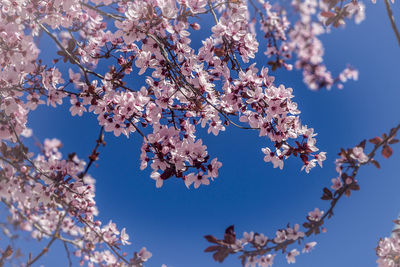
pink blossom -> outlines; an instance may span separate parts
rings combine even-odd
[[[260,267],[271,267],[273,265],[274,257],[277,255],[273,254],[268,254],[264,256],[262,256],[260,257],[258,263]]]
[[[258,245],[259,246],[264,246],[268,240],[268,237],[264,236],[264,234],[255,234],[254,237],[254,243]]]
[[[363,148],[357,146],[352,149],[352,152],[351,157],[354,159],[358,160],[361,164],[364,163],[368,162],[369,159],[367,155],[363,152]]]
[[[337,190],[339,189],[343,186],[343,182],[341,181],[340,177],[336,177],[338,178],[333,178],[331,179],[332,183],[331,189],[332,188],[333,190]]]
[[[127,240],[129,240],[129,236],[130,235],[126,234],[126,230],[124,227],[121,231],[120,240],[121,238],[121,243],[124,245],[129,245],[132,243]]]
[[[284,242],[287,238],[286,234],[284,230],[278,230],[276,233],[276,237],[274,238],[274,242],[279,243],[280,243]]]
[[[70,103],[72,104],[72,105],[69,110],[70,110],[72,116],[79,115],[77,116],[82,116],[83,112],[84,112],[88,111],[86,109],[79,100],[75,97],[71,97]]]
[[[287,239],[293,240],[297,240],[298,238],[302,238],[304,237],[304,233],[300,231],[299,230],[300,227],[299,224],[295,224],[293,228],[287,228],[286,233],[287,231]]]
[[[138,256],[143,262],[146,262],[148,259],[152,257],[152,253],[147,250],[146,247],[144,247],[139,251]]]
[[[296,249],[291,250],[289,253],[287,253],[286,257],[287,261],[290,265],[290,263],[295,263],[296,261],[295,257],[299,255],[301,253]]]
[[[314,248],[317,243],[318,242],[313,241],[313,242],[306,243],[302,251],[302,253],[308,253]]]
[[[308,218],[312,221],[320,221],[322,216],[324,213],[324,211],[321,211],[317,208],[315,208],[314,211],[309,212],[308,214]]]

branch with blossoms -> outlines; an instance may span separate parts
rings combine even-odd
[[[328,31],[323,25],[326,16],[336,26],[346,19],[355,16],[356,22],[362,20],[362,5],[355,1],[319,2],[315,0],[304,2],[294,1],[289,8],[295,14],[289,18],[283,7],[265,2],[235,0],[139,1],[85,0],[49,1],[26,0],[12,1],[4,0],[0,4],[0,184],[2,201],[11,214],[11,222],[20,229],[30,232],[35,239],[49,238],[47,245],[39,254],[28,258],[26,265],[32,264],[41,258],[56,240],[63,242],[69,259],[69,245],[76,249],[73,253],[84,265],[103,265],[140,266],[152,255],[144,248],[128,260],[119,248],[130,243],[124,228],[120,232],[112,222],[105,225],[95,219],[97,212],[94,199],[94,181],[88,174],[89,169],[97,159],[99,145],[104,145],[103,132],[130,137],[135,131],[143,140],[140,157],[140,169],[151,168],[151,177],[160,188],[167,179],[178,178],[188,187],[206,185],[216,178],[222,163],[209,155],[203,141],[196,136],[198,128],[205,128],[216,136],[230,126],[257,131],[270,145],[263,148],[264,160],[281,169],[289,156],[299,157],[306,172],[325,160],[325,152],[318,152],[314,130],[302,124],[292,89],[282,85],[276,85],[268,67],[257,67],[253,61],[259,49],[259,41],[267,39],[266,56],[273,59],[268,63],[272,71],[278,68],[292,69],[292,58],[296,58],[294,65],[303,71],[304,81],[313,90],[330,87],[334,84],[357,78],[357,71],[347,67],[335,80],[323,63],[323,46],[317,36]],[[42,153],[35,157],[22,142],[33,132],[27,126],[29,114],[40,105],[59,107],[65,101],[70,103],[69,111],[73,117],[89,113],[95,114],[101,130],[87,165],[73,153],[63,160],[59,150],[61,143],[57,139],[45,140]],[[281,230],[273,242],[258,234],[249,234],[248,238],[255,248],[266,249],[266,245],[274,242],[282,250],[290,243],[284,237],[290,233],[291,240],[302,237],[297,224],[292,229]],[[210,33],[198,44],[192,44],[191,34],[200,30],[199,20],[208,16],[215,20]],[[317,231],[325,216],[318,209],[309,214],[308,231]],[[55,55],[41,53],[39,45],[43,35],[56,47]],[[143,86],[134,86],[131,78],[145,75]],[[232,228],[228,228],[226,242],[237,242]],[[1,262],[9,258],[10,250],[2,252]],[[244,260],[259,254],[255,251],[248,251]],[[256,30],[258,15],[260,28],[264,35],[260,37]],[[109,66],[109,71],[99,71],[99,65]],[[336,5],[335,14],[326,13]],[[59,71],[66,67],[68,74]],[[292,260],[296,253],[287,256]]]
[[[78,257],[83,265],[86,261],[89,267],[96,263],[106,266],[115,266],[118,262],[118,266],[140,266],[152,255],[144,248],[129,259],[125,259],[126,253],[120,252],[120,246],[130,244],[125,228],[119,231],[113,222],[103,226],[101,222],[95,219],[97,212],[94,199],[95,188],[93,179],[87,173],[88,168],[83,161],[79,160],[74,153],[69,155],[67,160],[63,160],[59,151],[62,143],[56,139],[50,140],[46,139],[42,148],[44,155],[38,155],[35,159],[17,136],[15,146],[3,142],[0,149],[0,189],[1,201],[5,204],[11,215],[10,223],[21,230],[31,232],[32,238],[39,240],[50,237],[50,240],[40,253],[34,257],[30,254],[25,266],[30,266],[48,252],[53,243],[57,240],[62,241],[66,247],[70,244],[74,247],[74,255]],[[94,155],[98,155],[97,149],[99,144],[104,143],[101,132],[95,148],[89,158],[95,161]],[[106,245],[107,249],[102,248],[102,244]]]
[[[367,155],[364,151],[367,143],[365,140],[355,147],[347,149],[341,149],[339,154],[340,158],[335,161],[338,177],[332,179],[332,184],[330,188],[324,187],[321,199],[330,202],[330,206],[325,212],[317,208],[309,212],[305,222],[302,224],[303,230],[301,232],[299,224],[295,224],[291,227],[289,223],[286,228],[283,228],[276,231],[275,237],[269,238],[263,234],[251,232],[249,233],[245,232],[242,238],[236,238],[233,226],[229,226],[225,231],[224,239],[218,239],[210,234],[204,238],[213,245],[205,249],[205,252],[213,252],[213,259],[222,263],[229,254],[238,254],[243,266],[249,266],[253,267],[257,266],[264,267],[272,266],[275,255],[276,256],[275,252],[280,251],[286,254],[287,263],[295,263],[295,257],[301,253],[296,248],[292,249],[288,252],[289,247],[297,242],[299,245],[305,241],[305,237],[319,234],[327,230],[323,227],[325,221],[333,216],[336,205],[343,196],[350,197],[352,191],[356,191],[360,190],[360,186],[356,177],[359,170],[362,166],[372,164],[380,169],[380,163],[375,159],[375,155],[380,148],[383,158],[389,158],[393,152],[391,145],[398,143],[400,141],[395,138],[400,128],[400,124],[392,129],[388,132],[390,133],[368,140],[373,146],[371,150]],[[400,244],[399,237],[397,234],[400,230],[395,230],[396,235],[391,239],[387,238],[381,242],[377,250],[381,262],[393,260],[399,262],[399,251],[395,244]],[[316,244],[316,242],[310,242],[305,244],[302,253],[308,253]],[[390,246],[396,251],[395,258]],[[389,264],[381,266],[394,266]]]
[[[399,231],[400,222],[399,218],[393,221],[395,225],[390,237],[380,238],[378,245],[376,249],[376,253],[378,257],[377,263],[379,267],[400,267],[400,229]]]
[[[390,237],[381,238],[378,242],[378,246],[376,248],[376,254],[378,257],[377,263],[379,267],[400,267],[400,229],[399,231],[400,222],[399,218],[393,221],[395,225]],[[396,25],[394,18],[393,13],[388,0],[384,0],[387,13],[390,23],[399,45],[400,45],[400,34]],[[386,147],[385,155],[389,157],[392,153],[392,149],[390,147]],[[376,137],[374,142],[378,142],[381,140],[380,137]],[[376,2],[375,0],[371,1],[375,4]],[[392,5],[395,2],[392,0]],[[396,143],[396,140],[392,141]]]
[[[313,130],[301,125],[299,120],[297,104],[291,100],[293,90],[282,85],[276,87],[273,83],[274,77],[268,75],[268,69],[263,68],[260,73],[254,64],[244,67],[259,49],[256,34],[251,32],[247,5],[240,1],[221,3],[209,1],[176,5],[174,1],[168,4],[140,3],[120,3],[116,9],[119,14],[106,12],[99,7],[73,0],[67,6],[81,11],[70,15],[65,6],[46,6],[50,15],[34,12],[37,4],[27,11],[32,15],[20,23],[25,26],[29,25],[31,31],[26,31],[30,44],[26,49],[35,47],[32,37],[39,36],[42,31],[57,45],[59,58],[52,59],[56,65],[61,60],[79,68],[81,74],[69,69],[69,78],[66,83],[57,68],[44,65],[41,60],[35,61],[39,54],[35,50],[29,63],[29,72],[21,70],[21,76],[18,83],[13,83],[13,79],[3,81],[5,87],[12,88],[7,84],[12,84],[16,90],[2,91],[4,100],[2,106],[8,115],[22,108],[21,121],[25,122],[28,111],[46,102],[54,107],[62,104],[64,98],[70,98],[70,113],[79,116],[88,111],[96,114],[99,124],[107,132],[113,132],[115,136],[137,132],[143,137],[141,160],[141,169],[150,165],[153,170],[151,176],[159,188],[165,180],[175,177],[183,180],[187,186],[205,184],[217,177],[221,163],[215,158],[211,160],[201,140],[195,137],[196,128],[208,126],[208,132],[217,135],[229,125],[256,130],[273,143],[274,149],[263,148],[267,160],[282,168],[284,159],[290,156],[300,156],[307,171],[316,165],[309,158],[317,157],[320,162],[324,160],[324,153],[317,155]],[[189,26],[195,31],[199,29],[199,23],[188,24],[188,20],[205,13],[212,13],[216,24],[212,29],[213,34],[205,40],[197,53],[190,47]],[[146,79],[147,87],[135,90],[127,86],[127,77],[134,71],[133,66],[137,67],[139,75],[153,71]],[[114,63],[108,73],[100,74],[95,69],[99,61]],[[105,30],[108,22],[102,19],[112,20],[118,29],[114,34]],[[73,21],[62,22],[48,18],[57,18],[61,14],[68,14]],[[10,138],[10,129],[4,124],[1,129],[5,139]],[[21,10],[8,6],[6,14],[14,12],[16,16]],[[15,39],[11,38],[8,47],[18,46]],[[275,17],[269,6],[265,17]],[[8,65],[9,50],[5,48],[4,55]],[[18,135],[25,128],[15,124]],[[153,127],[153,133],[147,133],[146,126]],[[239,125],[235,120],[248,124],[248,126]],[[20,54],[27,54],[28,50],[21,49]],[[221,14],[219,18],[214,9],[218,9]],[[226,30],[237,27],[233,33]],[[273,28],[271,34],[276,34],[277,29]],[[280,35],[285,34],[285,30],[281,28]],[[60,28],[66,31],[50,30]],[[26,97],[26,104],[20,101]]]

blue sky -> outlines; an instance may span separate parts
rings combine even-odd
[[[300,171],[300,163],[298,159],[286,161],[284,170],[274,169],[263,161],[262,147],[266,145],[265,140],[259,138],[257,133],[230,127],[218,136],[209,135],[203,130],[198,132],[208,147],[210,155],[219,159],[223,164],[218,178],[208,186],[188,190],[181,181],[170,179],[158,190],[149,175],[149,170],[139,171],[139,158],[142,139],[139,135],[133,135],[128,139],[122,136],[117,138],[108,133],[105,138],[107,145],[100,150],[100,159],[90,172],[97,180],[97,203],[100,210],[100,219],[106,222],[111,219],[121,228],[126,227],[133,243],[128,251],[138,250],[144,245],[154,254],[146,266],[159,266],[164,262],[168,267],[241,266],[236,256],[230,256],[222,265],[213,261],[211,254],[202,252],[208,245],[203,236],[209,233],[220,237],[227,226],[234,224],[238,235],[251,230],[264,233],[271,238],[277,229],[283,227],[288,223],[302,223],[307,213],[315,208],[326,209],[329,205],[320,199],[322,188],[331,185],[330,180],[335,176],[334,161],[340,148],[353,147],[361,141],[386,132],[400,121],[400,74],[398,66],[400,51],[388,20],[383,1],[375,5],[367,3],[367,19],[359,25],[349,24],[343,29],[333,29],[332,33],[322,37],[325,47],[325,62],[333,73],[338,73],[349,63],[360,71],[359,81],[346,83],[343,90],[312,92],[302,83],[302,77],[299,71],[276,73],[276,81],[294,89],[295,100],[301,111],[302,122],[315,129],[319,148],[328,154],[323,168],[314,168],[309,175]],[[319,242],[313,253],[297,257],[296,267],[376,266],[375,248],[379,238],[390,235],[392,221],[400,211],[400,154],[398,144],[392,158],[381,161],[382,170],[378,170],[372,166],[363,168],[358,175],[361,190],[338,203],[334,217],[326,223],[327,233],[309,239]],[[86,113],[83,117],[72,117],[66,113],[69,106],[57,109],[43,106],[31,114],[29,125],[38,139],[58,137],[64,144],[63,155],[76,151],[80,158],[86,158],[92,150],[99,131],[95,116]],[[48,266],[67,266],[67,261],[60,246],[54,249],[39,262]],[[277,255],[274,266],[283,266],[287,264],[283,256]],[[266,58],[260,51],[257,60],[258,67],[266,64]],[[25,247],[29,250],[38,245],[33,241],[26,241]]]

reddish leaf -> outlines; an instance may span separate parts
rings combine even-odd
[[[322,197],[320,198],[323,200],[328,200],[332,199],[333,196],[331,191],[327,188],[326,187],[323,189],[323,193],[324,192]]]
[[[391,147],[387,145],[385,145],[382,150],[382,153],[383,157],[388,158],[392,155],[393,151]]]
[[[328,7],[329,9],[334,8],[332,7],[336,6],[336,4],[340,1],[338,0],[331,0],[327,2],[329,3]]]
[[[324,17],[329,18],[335,16],[336,14],[330,11],[322,11],[320,15]]]
[[[217,245],[212,245],[214,246],[211,246],[205,249],[204,252],[212,252],[217,250],[221,247]]]
[[[361,190],[360,189],[360,186],[357,184],[351,184],[349,188],[352,190],[357,191]]]
[[[329,26],[331,24],[336,21],[336,17],[334,16],[335,17],[331,17],[326,20],[325,25],[325,26]]]
[[[346,197],[349,197],[351,194],[351,190],[347,189],[345,192]]]
[[[227,249],[220,247],[220,249],[215,253],[213,255],[214,260],[220,262],[221,264],[224,260],[229,254],[229,251],[228,253]]]
[[[218,243],[218,241],[214,236],[210,235],[207,235],[203,237],[209,242],[212,243]]]
[[[225,230],[224,241],[229,244],[231,244],[235,243],[236,237],[235,238],[234,226],[232,225],[230,226]]]
[[[314,230],[314,232],[316,235],[320,234],[320,228],[318,227],[317,226]]]
[[[393,139],[387,143],[392,144],[394,144],[399,142],[399,140],[397,139]]]
[[[371,163],[375,165],[378,169],[380,169],[380,165],[379,162],[378,162],[375,160],[371,160]]]
[[[377,136],[378,137],[374,137],[374,138],[369,140],[369,142],[376,145],[380,143],[381,141],[382,143],[382,139],[381,138]]]

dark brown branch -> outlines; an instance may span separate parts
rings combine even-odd
[[[96,141],[96,145],[91,154],[89,157],[89,162],[85,170],[78,176],[81,178],[83,178],[87,173],[92,164],[96,161],[99,153],[97,151],[101,143],[104,147],[105,144],[104,139],[104,127],[101,127],[99,135]]]
[[[388,0],[385,0],[386,12],[387,10],[388,17],[390,21],[391,25],[397,39],[399,45],[400,47],[400,36],[399,32],[395,23],[393,14]]]

